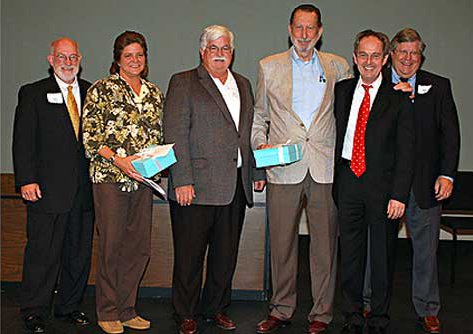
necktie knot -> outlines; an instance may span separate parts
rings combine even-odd
[[[67,87],[68,93],[72,93],[72,91],[73,87],[70,85],[68,86]]]
[[[409,79],[407,78],[400,77],[400,81],[403,82],[408,82]]]
[[[368,85],[362,84],[363,89],[364,87],[365,92],[369,92],[369,89],[373,87],[372,85]]]

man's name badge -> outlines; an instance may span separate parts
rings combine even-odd
[[[60,104],[64,103],[63,102],[63,97],[61,93],[47,93],[47,99],[49,103]]]
[[[425,94],[431,89],[432,85],[419,85],[418,88],[418,92],[416,93],[421,94],[419,95]]]

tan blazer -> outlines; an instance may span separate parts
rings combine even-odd
[[[326,90],[319,110],[313,120],[309,129],[305,127],[302,121],[292,108],[292,74],[291,48],[285,52],[269,56],[261,60],[259,64],[254,121],[252,128],[252,146],[255,150],[260,144],[285,144],[289,139],[291,143],[298,143],[302,144],[303,157],[301,161],[289,165],[271,168],[267,170],[267,178],[269,183],[284,184],[295,184],[301,182],[309,171],[313,180],[319,183],[333,183],[335,137],[336,133],[333,110],[334,92],[335,83],[352,76],[348,62],[342,57],[329,53],[317,52],[326,80]]]

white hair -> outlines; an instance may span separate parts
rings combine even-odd
[[[205,50],[205,49],[208,44],[209,43],[222,37],[228,37],[230,41],[230,45],[232,50],[234,49],[234,36],[233,34],[227,27],[219,25],[212,25],[207,27],[202,31],[202,32],[200,36],[200,49]]]

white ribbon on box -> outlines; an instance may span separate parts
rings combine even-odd
[[[281,149],[279,151],[278,149],[279,162],[283,163],[287,163],[287,162],[284,157],[284,151],[285,150]],[[298,145],[294,145],[294,149],[295,149],[296,156],[299,156],[299,147]],[[284,144],[282,145],[277,145],[278,148],[282,148],[289,144]]]
[[[174,143],[172,144],[162,145],[156,146],[152,146],[148,147],[137,154],[139,156],[143,159],[150,158],[163,157],[167,155],[174,145]],[[157,159],[153,159],[153,161],[159,170],[163,169],[159,162],[158,163]]]

